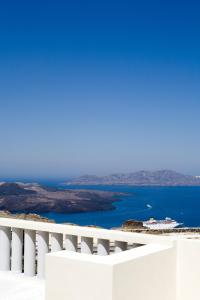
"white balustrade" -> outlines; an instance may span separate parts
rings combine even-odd
[[[45,257],[49,250],[52,252],[62,251],[64,247],[67,251],[65,252],[79,252],[89,254],[95,254],[103,256],[114,252],[116,253],[152,243],[157,244],[157,243],[167,245],[171,243],[166,237],[155,236],[144,234],[139,234],[118,231],[76,226],[29,221],[6,218],[0,218],[0,270],[23,273],[27,276],[33,276],[37,275],[39,278],[43,278],[45,274]],[[80,245],[78,242],[80,236]],[[64,246],[63,243],[63,236],[64,238]]]
[[[74,235],[66,235],[65,240],[65,248],[66,250],[76,252],[78,247],[78,237]]]
[[[81,253],[92,254],[93,252],[93,238],[85,237],[81,237]]]
[[[12,254],[11,263],[11,269],[13,272],[17,272],[21,273],[22,271],[22,265],[23,239],[23,230],[18,228],[12,228],[12,237],[11,250]]]
[[[105,299],[109,300],[134,299],[159,299],[173,300],[177,298],[182,300],[197,299],[200,293],[199,278],[200,270],[198,261],[200,250],[200,241],[173,237],[134,233],[66,225],[37,222],[5,218],[0,218],[0,271],[8,271],[23,273],[27,276],[37,276],[45,279],[45,294],[46,300],[75,300],[79,299],[86,300],[92,299],[99,300]],[[62,251],[59,253],[46,254],[50,251],[53,252]],[[92,255],[83,255],[82,253],[90,254]],[[128,281],[123,279],[128,277]]]
[[[1,225],[0,230],[0,270],[5,271],[6,271],[10,270],[10,247],[11,233],[11,229],[8,227],[2,227]]]
[[[110,241],[108,240],[102,239],[98,239],[97,244],[97,254],[102,256],[107,255],[109,255],[110,249]]]
[[[46,255],[49,251],[49,234],[48,232],[40,231],[37,234],[37,242],[38,252],[37,269],[37,274],[39,278],[43,278],[45,273],[45,253]]]
[[[24,238],[24,274],[27,276],[34,276],[35,274],[36,269],[35,264],[35,253],[36,255],[35,246],[36,232],[33,230],[27,230],[26,228]]]
[[[120,253],[118,252],[126,251],[127,250],[127,246],[128,246],[127,242],[115,241],[115,253]]]
[[[64,248],[62,246],[63,244],[63,235],[58,233],[51,233],[51,252],[55,252],[60,251]]]

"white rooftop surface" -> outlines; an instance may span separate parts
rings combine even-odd
[[[44,292],[44,280],[37,279],[36,277],[34,278],[30,277],[26,277],[22,274],[14,274],[10,272],[4,272],[0,271],[0,300],[43,300],[45,299]]]

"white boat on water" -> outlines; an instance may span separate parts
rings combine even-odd
[[[152,207],[152,205],[148,204],[147,205],[146,204],[147,208],[151,209]]]
[[[143,222],[143,226],[150,229],[172,229],[181,225],[181,223],[175,222],[177,221],[170,219],[172,218],[166,218],[163,220],[156,220],[153,218],[151,218],[147,221]]]

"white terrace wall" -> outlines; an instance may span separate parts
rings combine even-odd
[[[113,298],[113,300],[150,300],[176,300],[176,257],[175,248],[156,245],[149,245],[144,253],[142,253],[142,248],[138,249],[138,255],[133,259],[129,259],[122,263],[117,263],[114,267]],[[125,253],[122,253],[123,256]]]
[[[95,256],[64,251],[46,255],[46,300],[53,300],[57,299],[62,300],[133,300],[176,300],[176,256],[174,247],[155,244],[151,244],[135,249],[108,256]]]
[[[0,218],[0,271],[10,271],[23,273],[28,276],[44,277],[44,270],[46,266],[46,300],[147,300],[200,300],[200,240],[133,233],[85,227],[45,223],[4,218]],[[145,245],[138,248],[133,248],[139,245]]]
[[[153,243],[134,249],[105,257],[89,255],[78,253],[72,253],[65,251],[49,254],[46,257],[46,300],[53,300],[57,299],[62,300],[126,300],[200,300],[200,241],[180,238],[175,238],[171,245],[157,244]]]
[[[0,218],[0,271],[10,271],[22,273],[27,276],[33,276],[37,275],[40,278],[44,278],[45,272],[45,257],[46,253],[60,251],[64,249],[68,251],[79,251],[82,253],[93,254],[93,251],[99,255],[107,255],[128,249],[137,247],[146,244],[159,244],[168,246],[172,245],[173,239],[169,238],[151,235],[124,232],[113,230],[97,229],[93,228],[58,224],[54,224],[13,219],[9,218]]]
[[[199,300],[200,298],[200,240],[182,239],[178,239],[177,246],[177,300]]]

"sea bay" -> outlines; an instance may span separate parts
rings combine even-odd
[[[124,222],[129,219],[146,220],[152,217],[158,219],[162,219],[166,217],[170,217],[183,224],[184,227],[200,227],[200,186],[180,186],[172,187],[150,186],[140,187],[142,186],[66,186],[65,189],[79,189],[102,190],[121,192],[127,194],[126,196],[122,196],[119,201],[114,203],[115,209],[108,211],[103,211],[80,213],[67,214],[53,213],[44,213],[43,216],[53,219],[58,223],[72,223],[80,225],[91,225],[100,226],[106,228],[119,227]],[[55,182],[55,184],[50,183],[52,185],[58,186]]]

